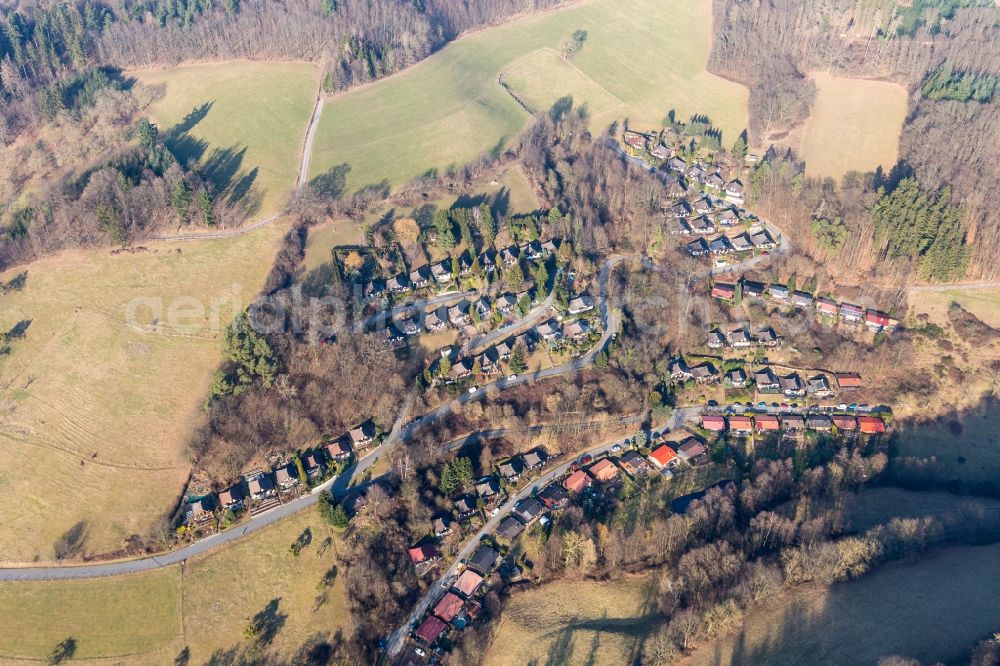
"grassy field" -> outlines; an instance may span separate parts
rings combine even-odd
[[[952,302],[958,302],[961,306],[987,324],[996,328],[1000,328],[1000,287],[991,289],[979,289],[955,290],[928,292],[914,292],[909,295],[909,307],[918,312],[928,313],[934,320],[943,325],[947,320],[947,310]]]
[[[51,559],[53,542],[82,520],[87,534],[82,550],[89,553],[113,550],[132,533],[144,534],[156,519],[171,508],[183,487],[189,467],[184,448],[221,357],[220,332],[232,317],[235,302],[248,303],[265,279],[283,229],[281,224],[241,237],[184,244],[152,243],[143,251],[113,254],[103,250],[65,252],[0,275],[4,282],[22,270],[28,272],[23,289],[0,296],[0,330],[8,331],[20,322],[29,322],[24,337],[13,342],[10,356],[0,357],[0,438],[5,452],[0,458],[0,493],[8,502],[0,528],[0,560]],[[139,298],[162,308],[157,316],[149,306],[129,308]],[[170,316],[186,314],[199,305],[207,310],[203,316]],[[218,327],[211,321],[216,310]]]
[[[576,104],[586,105],[592,115],[601,116],[622,105],[622,101],[596,83],[553,49],[543,48],[514,61],[501,72],[501,79],[516,97],[522,101],[535,113],[547,111],[563,94],[571,94]]]
[[[655,595],[651,591],[652,577],[644,576],[614,582],[560,581],[516,594],[509,600],[502,614],[496,634],[483,663],[489,666],[501,666],[532,663],[565,664],[631,664],[638,655],[642,642],[649,632],[659,627],[663,617],[648,611]]]
[[[943,492],[917,492],[891,487],[875,488],[847,496],[844,514],[850,530],[863,531],[874,526],[887,523],[894,518],[945,517],[960,515],[967,511],[984,511],[993,512],[1000,511],[1000,500],[982,497],[966,497]]]
[[[76,657],[94,659],[98,663],[146,664],[171,662],[186,646],[190,651],[190,663],[203,664],[216,652],[244,644],[243,631],[250,618],[271,606],[278,630],[269,648],[277,655],[288,657],[315,634],[331,635],[339,629],[347,633],[350,627],[343,586],[336,577],[327,591],[327,601],[317,606],[318,584],[335,564],[336,541],[324,546],[324,541],[334,535],[320,523],[314,510],[306,510],[231,546],[188,562],[183,570],[178,565],[153,572],[109,579],[0,584],[0,660],[44,658],[59,641],[72,637],[77,643]],[[312,543],[296,558],[289,553],[289,546],[307,527],[312,532]]]
[[[544,78],[555,86],[543,94],[547,98],[576,92],[586,80],[626,103],[594,118],[594,126],[603,128],[617,117],[628,116],[633,126],[657,126],[672,107],[681,118],[704,112],[723,130],[723,143],[729,145],[746,126],[747,89],[705,72],[711,38],[711,3],[686,0],[666,3],[653,0],[592,0],[472,34],[450,45],[438,53],[395,76],[333,98],[325,107],[318,131],[311,171],[314,176],[338,166],[349,165],[348,190],[385,179],[395,185],[426,171],[460,165],[485,152],[512,144],[530,117],[497,81],[501,73],[526,55],[545,49],[558,49],[562,41],[576,30],[587,31],[586,41],[571,63],[582,73],[560,81],[549,71]]]
[[[1000,563],[1000,544],[984,547],[965,547],[936,551],[913,562],[890,563],[855,581],[824,588],[808,587],[796,591],[780,602],[753,613],[740,633],[701,647],[686,663],[698,666],[767,664],[777,666],[806,664],[872,665],[882,656],[896,654],[929,663],[967,663],[968,650],[977,642],[991,636],[998,628],[997,619],[1000,614],[1000,577],[994,575]]]
[[[143,70],[130,73],[145,84],[165,87],[165,95],[147,110],[181,157],[200,159],[221,186],[234,186],[244,174],[254,175],[253,184],[262,194],[258,215],[267,215],[278,211],[295,184],[306,130],[313,108],[320,70],[312,64],[292,63],[232,62],[213,64],[187,65],[161,70]],[[171,127],[178,130],[171,136]]]
[[[833,76],[829,74],[817,72],[810,75],[817,87],[817,95],[803,133],[801,152],[806,164],[806,173],[810,176],[839,178],[850,170],[870,171],[879,166],[889,169],[897,160],[899,137],[907,110],[907,93],[905,87],[895,83]]]

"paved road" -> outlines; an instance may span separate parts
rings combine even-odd
[[[550,482],[566,474],[572,464],[585,455],[597,456],[609,452],[614,445],[621,443],[622,437],[615,437],[584,451],[575,454],[569,459],[539,477],[512,496],[502,505],[497,513],[489,519],[481,529],[467,539],[456,554],[452,565],[436,579],[400,626],[396,628],[386,641],[386,653],[390,660],[400,652],[410,631],[428,610],[432,603],[436,602],[443,593],[444,586],[456,576],[459,570],[485,537],[495,530],[501,521],[506,517],[517,502],[530,496],[539,491]],[[652,430],[657,433],[666,428],[673,430],[680,426],[688,419],[700,413],[701,408],[697,407],[676,409],[666,422]]]
[[[467,343],[466,348],[471,351],[492,345],[499,340],[504,339],[518,331],[534,324],[541,318],[543,314],[547,314],[555,298],[554,289],[542,302],[534,307],[522,318],[498,328],[485,334],[472,339]]]
[[[315,135],[318,124],[321,117],[324,104],[324,97],[321,89],[317,94],[317,98],[307,131],[305,141],[303,147],[297,180],[296,187],[301,187],[307,183],[309,179],[309,170]]]

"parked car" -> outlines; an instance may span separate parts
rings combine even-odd
[[[758,403],[758,407],[764,409],[768,408],[767,407],[767,403],[762,401]]]
[[[592,456],[588,454],[588,455],[583,456],[581,460],[581,464],[585,465],[589,464],[593,460]]]
[[[426,652],[421,648],[420,647],[416,647],[415,649],[415,653],[419,656],[421,657],[425,657],[426,656]]]
[[[857,405],[856,403],[852,403],[848,405],[847,409],[851,411],[856,411],[857,409]]]
[[[477,390],[477,387],[473,386],[468,389],[468,393],[471,394],[475,394]]]
[[[611,451],[616,452],[620,451],[622,449],[621,445],[617,444],[616,444],[612,446]]]

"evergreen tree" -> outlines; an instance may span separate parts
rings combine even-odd
[[[527,360],[526,362],[527,353],[523,343],[517,342],[511,352],[511,355],[508,364],[512,373],[517,374],[521,374],[527,370]]]
[[[508,271],[506,277],[506,282],[509,288],[516,292],[519,291],[524,282],[524,275],[519,263],[520,262],[515,262]]]
[[[489,206],[485,204],[479,205],[478,228],[484,241],[487,246],[492,246],[497,232],[495,221]]]
[[[174,184],[171,193],[171,204],[179,219],[183,222],[187,222],[192,197],[191,188],[183,179],[179,179]]]
[[[150,152],[159,142],[159,131],[157,126],[145,118],[141,118],[136,125],[136,131],[141,146]]]
[[[437,236],[436,245],[442,249],[449,250],[455,247],[455,239],[452,222],[447,210],[439,210],[434,213],[433,223]]]
[[[206,189],[200,189],[198,197],[198,207],[202,215],[205,224],[209,226],[214,226],[215,222],[211,197]]]

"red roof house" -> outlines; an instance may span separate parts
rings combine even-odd
[[[574,493],[579,493],[592,485],[592,479],[584,470],[578,470],[565,479],[563,484],[567,491]]]
[[[729,416],[729,426],[731,430],[739,432],[748,432],[752,431],[753,427],[751,418],[749,416],[737,415]]]
[[[662,445],[650,453],[648,457],[651,462],[659,469],[665,468],[669,463],[677,457],[676,453],[673,449],[666,445]]]
[[[858,426],[857,419],[852,415],[842,415],[834,414],[832,417],[833,424],[840,430],[851,430],[849,431],[857,430]]]
[[[608,458],[604,458],[591,465],[588,471],[596,480],[603,482],[611,481],[618,476],[619,471],[616,465]]]
[[[842,389],[855,388],[860,388],[862,385],[861,377],[858,373],[852,372],[847,372],[845,373],[835,373],[835,377],[839,387]]]
[[[445,631],[447,627],[446,623],[433,615],[429,615],[418,628],[415,632],[416,637],[428,645],[431,645],[437,641]]]
[[[706,430],[713,431],[726,431],[726,422],[725,417],[718,415],[702,415],[702,425]]]
[[[884,433],[886,430],[884,421],[880,417],[870,416],[859,416],[858,421],[861,432],[867,434]]]
[[[447,592],[438,603],[435,607],[433,612],[436,616],[449,623],[461,612],[464,602],[462,598],[451,592]]]
[[[459,577],[453,587],[467,597],[472,596],[483,582],[483,577],[470,569],[466,569]]]
[[[726,283],[715,283],[711,293],[712,297],[718,298],[726,300],[731,300],[735,298],[735,285]]]
[[[780,431],[780,422],[777,416],[768,414],[760,414],[754,416],[754,422],[755,426],[758,431]]]
[[[411,547],[408,552],[412,562],[415,564],[419,564],[432,561],[440,558],[440,553],[434,546],[427,544]]]

